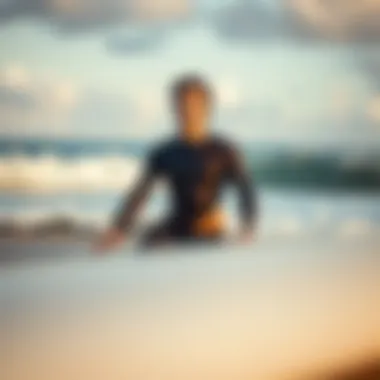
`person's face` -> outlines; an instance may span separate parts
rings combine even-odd
[[[194,136],[197,135],[204,134],[209,115],[209,103],[206,95],[203,91],[196,89],[190,89],[181,95],[181,96],[177,101],[177,113],[179,120],[182,134]]]

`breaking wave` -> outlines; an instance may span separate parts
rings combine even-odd
[[[112,156],[95,158],[86,157],[71,159],[65,159],[53,156],[41,156],[32,158],[25,156],[11,156],[0,158],[0,190],[5,191],[34,192],[52,192],[69,191],[88,192],[102,190],[119,190],[128,186],[135,180],[140,169],[140,165],[138,160],[133,158]]]
[[[63,192],[68,191],[89,192],[109,190],[118,191],[127,187],[135,181],[140,170],[142,161],[136,156],[120,155],[63,157],[45,154],[36,156],[14,155],[0,157],[0,191],[37,192]],[[250,169],[257,183],[267,187],[282,188],[309,189],[367,190],[376,191],[380,190],[380,165],[371,161],[360,165],[332,159],[313,158],[297,159],[291,156],[287,157],[278,157],[274,156],[265,160],[253,157],[249,158]]]
[[[141,165],[141,159],[148,150],[148,144],[144,142],[123,141],[59,140],[28,139],[24,140],[0,139],[0,191],[52,192],[67,191],[81,191],[120,190],[134,181]],[[367,190],[376,191],[380,190],[380,153],[376,150],[359,151],[352,148],[344,150],[306,151],[299,148],[257,144],[242,145],[248,165],[258,184],[269,187],[280,188],[293,188]]]

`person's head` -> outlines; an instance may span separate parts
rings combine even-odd
[[[208,123],[212,106],[212,94],[210,86],[199,76],[190,75],[182,78],[175,82],[173,89],[173,100],[175,112],[177,117],[180,130],[180,134],[184,139],[191,140],[195,140],[203,138],[207,132]]]

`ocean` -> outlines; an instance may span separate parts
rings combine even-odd
[[[76,237],[88,239],[107,225],[122,199],[136,179],[143,163],[144,154],[149,150],[150,143],[134,141],[17,139],[1,139],[0,144],[0,235],[2,240],[11,238],[16,241],[29,236],[43,240],[52,236],[61,238]],[[248,166],[254,177],[259,199],[260,217],[257,239],[261,242],[268,241],[309,240],[316,242],[362,241],[377,246],[380,229],[380,159],[377,150],[329,149],[304,148],[266,144],[241,144]],[[166,206],[165,184],[159,186],[140,218],[139,225],[143,227],[160,217]],[[230,218],[231,232],[237,227],[236,200],[232,191],[228,189],[224,196],[224,203]]]

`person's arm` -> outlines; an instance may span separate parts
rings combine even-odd
[[[157,159],[152,157],[148,161],[147,167],[135,186],[127,196],[123,202],[121,207],[117,213],[108,231],[102,236],[100,241],[96,247],[96,251],[104,252],[115,248],[123,243],[128,233],[132,228],[135,220],[140,210],[144,204],[153,187],[157,174]]]
[[[228,153],[229,169],[229,176],[232,183],[238,191],[239,203],[240,229],[240,237],[244,240],[249,240],[253,238],[255,231],[258,216],[257,203],[257,196],[254,181],[245,164],[241,154],[235,149],[230,148]]]
[[[153,186],[154,180],[154,176],[150,173],[144,173],[144,174],[137,183],[130,194],[126,198],[117,214],[112,226],[114,230],[115,229],[120,231],[125,234],[128,233],[133,226],[135,220],[141,208],[145,203],[148,196]]]

